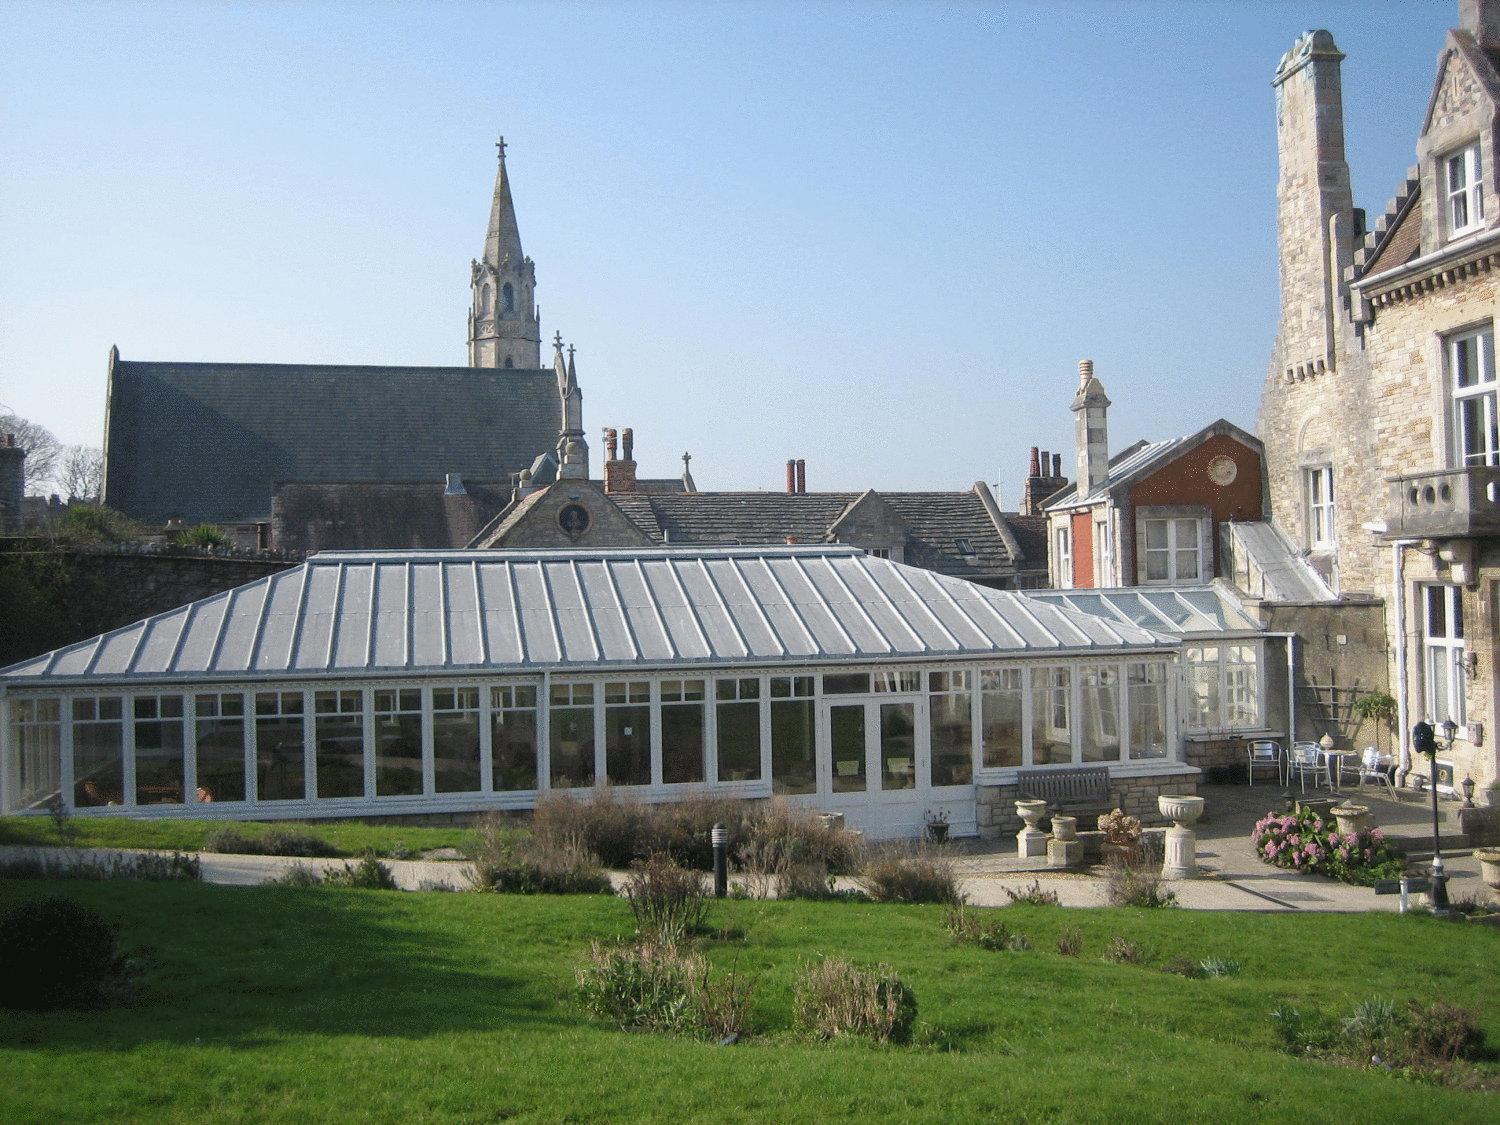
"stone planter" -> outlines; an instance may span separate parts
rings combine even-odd
[[[1204,798],[1196,796],[1175,796],[1161,795],[1158,799],[1159,812],[1173,821],[1173,827],[1166,831],[1166,845],[1161,876],[1171,879],[1194,878],[1198,873],[1196,859],[1196,838],[1191,826],[1201,816],[1205,802]]]
[[[1370,811],[1368,806],[1352,804],[1333,806],[1330,810],[1336,821],[1339,834],[1343,837],[1356,836],[1370,827]]]
[[[1474,857],[1479,861],[1481,878],[1485,885],[1493,890],[1500,891],[1500,849],[1494,848],[1476,849],[1473,853]]]
[[[1069,841],[1077,839],[1077,817],[1057,815],[1052,818],[1052,834],[1055,839],[1063,841]]]
[[[1047,836],[1039,829],[1039,822],[1048,809],[1044,800],[1016,800],[1015,805],[1017,815],[1024,821],[1024,826],[1017,834],[1017,855],[1025,859],[1047,855]]]

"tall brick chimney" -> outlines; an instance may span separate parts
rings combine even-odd
[[[785,491],[790,494],[796,493],[796,463],[794,459],[788,459],[786,462],[786,472]]]
[[[20,531],[23,519],[23,512],[26,450],[18,447],[14,434],[0,434],[0,533]]]
[[[1023,487],[1019,510],[1022,515],[1038,515],[1045,500],[1069,483],[1060,474],[1060,456],[1031,446],[1027,476]]]
[[[606,455],[603,480],[605,493],[616,493],[633,492],[637,490],[637,465],[633,458],[633,429],[626,428],[618,433],[624,449],[621,457],[616,445],[617,432],[612,428],[605,431]]]
[[[796,489],[797,493],[802,494],[806,492],[806,462],[802,459],[797,459],[795,464],[796,470]]]

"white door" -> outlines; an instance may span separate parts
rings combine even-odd
[[[827,751],[819,756],[825,775],[819,779],[828,809],[844,812],[847,822],[873,838],[912,837],[920,834],[931,793],[924,697],[887,695],[874,699],[825,700],[823,729],[826,733]]]

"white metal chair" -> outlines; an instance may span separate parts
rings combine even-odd
[[[1256,769],[1273,769],[1279,784],[1283,777],[1283,752],[1278,742],[1269,740],[1257,740],[1249,743],[1248,750],[1248,766],[1249,784],[1253,786]]]
[[[1394,786],[1388,771],[1390,762],[1379,753],[1377,746],[1369,746],[1362,751],[1359,764],[1358,785],[1362,788],[1367,778],[1385,786],[1393,799],[1394,797]]]
[[[1289,784],[1293,776],[1297,776],[1304,794],[1308,777],[1312,777],[1315,789],[1320,776],[1330,789],[1332,785],[1331,777],[1327,762],[1320,746],[1315,742],[1299,742],[1294,744],[1288,763],[1287,779]]]

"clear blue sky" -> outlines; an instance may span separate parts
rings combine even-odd
[[[806,458],[810,488],[950,488],[998,476],[1013,507],[1031,444],[1070,453],[1076,360],[1091,356],[1112,398],[1111,446],[1193,430],[1219,416],[1252,427],[1276,320],[1274,63],[1304,28],[1329,27],[1343,51],[1346,118],[1357,203],[1378,216],[1409,163],[1445,28],[1457,24],[1457,2],[876,4],[8,3],[0,9],[0,401],[72,442],[101,441],[107,348],[117,343],[126,359],[463,364],[469,260],[481,251],[498,133],[505,133],[524,245],[536,262],[544,332],[575,342],[591,443],[604,425],[633,426],[642,475],[672,475],[685,448],[702,488],[779,488],[786,457]]]

